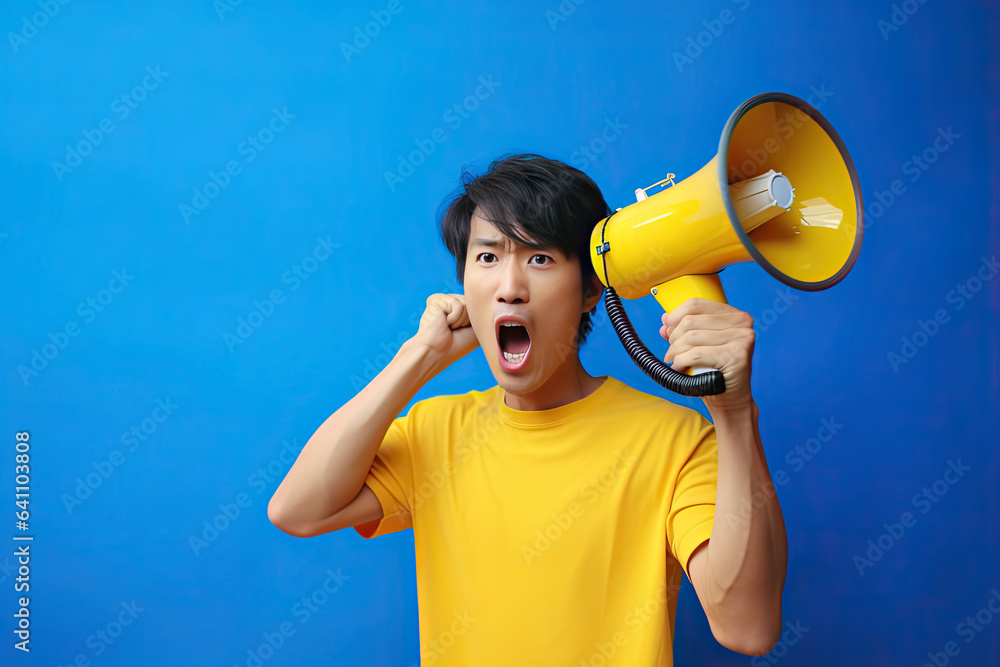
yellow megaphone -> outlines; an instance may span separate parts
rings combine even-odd
[[[743,103],[731,116],[722,133],[717,155],[695,174],[674,185],[672,174],[654,185],[636,190],[637,200],[598,223],[592,232],[591,257],[596,272],[607,288],[606,303],[610,319],[630,356],[649,376],[668,389],[686,396],[706,396],[726,391],[722,373],[714,369],[695,369],[691,375],[674,371],[653,355],[636,335],[618,296],[635,299],[651,293],[666,311],[672,311],[689,298],[698,297],[727,303],[717,272],[728,265],[754,260],[779,281],[798,290],[817,291],[836,285],[851,270],[859,254],[863,232],[863,203],[856,170],[843,142],[826,119],[804,100],[782,93],[763,93]],[[664,188],[651,196],[647,191],[660,185]]]

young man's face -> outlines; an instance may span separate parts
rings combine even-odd
[[[557,393],[558,384],[568,382],[579,366],[575,343],[581,315],[596,304],[600,294],[591,294],[585,303],[581,282],[579,261],[576,257],[569,258],[557,248],[538,250],[520,245],[505,236],[488,221],[479,216],[478,208],[472,215],[464,278],[466,304],[471,323],[495,377],[508,394],[523,396],[534,395],[544,403],[544,395]]]

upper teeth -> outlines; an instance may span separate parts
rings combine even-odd
[[[518,362],[524,358],[527,352],[519,353],[514,353],[503,351],[504,358],[509,362]],[[500,326],[511,327],[519,327],[523,325],[521,325],[514,322],[502,322]]]

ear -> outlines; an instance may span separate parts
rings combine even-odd
[[[600,300],[604,285],[596,275],[591,275],[590,280],[584,294],[584,303],[583,312],[588,312],[597,306]]]

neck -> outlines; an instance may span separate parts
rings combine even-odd
[[[577,355],[558,368],[543,385],[530,393],[517,395],[505,392],[505,404],[514,410],[529,411],[552,409],[583,399],[602,385],[603,380],[589,375],[583,367]]]

